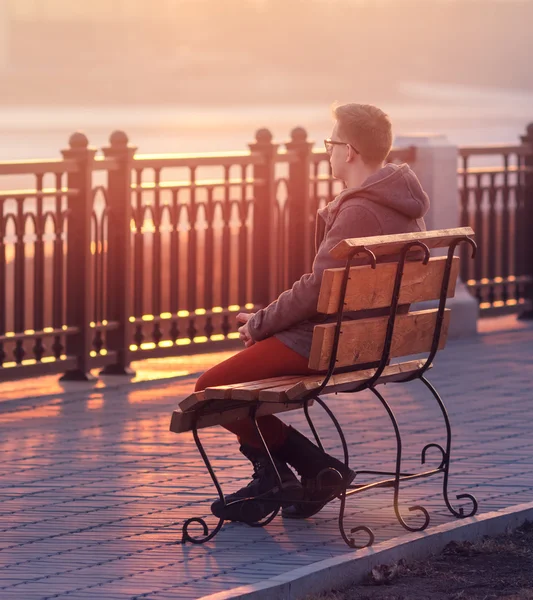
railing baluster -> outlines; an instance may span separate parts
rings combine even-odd
[[[161,249],[161,206],[160,202],[161,198],[160,190],[161,178],[161,169],[154,169],[154,200],[153,223],[154,227],[153,240],[153,246],[152,250],[153,256],[152,285],[152,307],[151,314],[158,316],[161,314],[161,258],[162,254]]]
[[[496,299],[495,289],[496,285],[493,281],[497,274],[496,265],[496,257],[498,252],[501,248],[501,240],[498,239],[497,230],[497,225],[496,202],[497,198],[496,189],[496,176],[492,172],[489,177],[488,200],[489,204],[488,208],[487,263],[487,277],[490,281],[490,285],[488,289],[488,301],[492,307]]]
[[[222,205],[222,218],[223,222],[222,229],[222,249],[221,302],[222,307],[226,310],[230,303],[230,254],[231,236],[230,228],[231,212],[231,192],[229,184],[230,172],[230,166],[226,165],[224,169],[224,193]]]
[[[53,249],[53,284],[52,307],[52,327],[59,330],[66,321],[64,311],[65,306],[64,297],[65,284],[64,277],[64,264],[65,260],[64,251],[64,238],[66,238],[66,227],[68,227],[65,211],[63,209],[63,198],[60,192],[62,188],[62,175],[57,174],[55,185],[56,189],[55,204],[54,236]],[[53,354],[56,359],[59,359],[64,349],[61,336],[55,335],[52,347]]]
[[[312,180],[312,196],[310,204],[310,210],[307,216],[311,223],[315,222],[317,212],[320,207],[319,188],[318,176],[319,174],[319,162],[312,162],[310,166]],[[310,227],[308,233],[309,235],[308,242],[314,257],[315,245],[315,227]],[[310,272],[312,267],[312,262],[306,266],[307,272]]]
[[[189,312],[189,325],[187,333],[192,341],[197,334],[195,309],[202,308],[197,306],[197,218],[198,212],[196,202],[196,191],[195,187],[196,179],[196,167],[190,167],[190,181],[191,185],[190,194],[189,217],[188,247],[187,262],[187,308]]]
[[[510,227],[510,200],[509,177],[509,155],[505,154],[503,158],[504,162],[503,187],[501,195],[502,200],[501,215],[501,232],[500,275],[503,280],[501,287],[501,298],[505,305],[510,298],[509,289],[509,285],[507,281],[510,274],[509,261]]]
[[[273,236],[276,241],[272,251],[276,253],[276,275],[274,291],[271,298],[272,299],[281,293],[287,286],[285,274],[288,261],[287,244],[288,207],[288,200],[283,204],[277,200],[275,208],[275,213],[278,218],[274,220],[275,224],[274,231],[272,232]],[[283,185],[284,181],[279,181],[277,188]]]
[[[99,247],[101,242],[100,231],[98,224],[98,218],[96,213],[93,208],[91,216],[91,268],[93,279],[93,284],[94,296],[92,320],[97,324],[99,320],[99,294],[100,268],[99,253],[100,255]]]
[[[44,326],[44,301],[45,297],[44,280],[45,265],[44,256],[44,228],[43,207],[44,199],[37,195],[36,202],[35,227],[36,240],[34,246],[34,289],[33,300],[34,304],[33,327],[34,331],[41,331]],[[35,341],[34,356],[39,362],[46,351],[42,343],[42,337],[38,336]],[[38,195],[43,189],[43,175],[39,173],[36,177],[36,190]]]
[[[15,258],[14,257],[15,275],[14,318],[14,333],[23,333],[25,328],[25,248],[24,239],[26,223],[24,212],[24,197],[18,197],[15,199],[17,204],[16,227]],[[22,340],[17,340],[15,345],[14,352],[15,361],[20,364],[24,358],[25,354]]]
[[[486,256],[485,235],[485,222],[483,210],[483,201],[484,191],[482,185],[482,174],[476,174],[476,187],[474,191],[475,206],[474,229],[479,250],[475,260],[475,278],[478,282],[485,277],[485,260]],[[485,294],[482,288],[478,288],[476,295],[480,302],[484,302]]]
[[[526,236],[530,236],[530,232],[525,230],[525,191],[524,174],[520,172],[516,190],[515,228],[514,253],[515,257],[514,266],[514,275],[518,278],[522,276],[525,272],[524,249]],[[522,296],[522,286],[517,280],[516,287],[516,296],[518,301]],[[519,157],[519,164],[522,169],[524,165],[523,157]]]
[[[171,212],[170,255],[169,278],[170,276],[170,301],[171,323],[170,334],[172,341],[176,341],[179,336],[179,323],[177,315],[179,308],[180,259],[179,229],[180,215],[180,207],[178,201],[178,190],[172,190]]]
[[[135,319],[140,319],[143,315],[144,273],[144,242],[142,229],[144,218],[144,210],[142,200],[142,176],[143,170],[141,166],[140,168],[135,169],[135,205],[133,211],[133,216],[135,224],[134,241],[134,249],[133,272],[134,279],[133,310]],[[144,339],[142,324],[137,324],[135,328],[134,340],[139,348]]]
[[[240,188],[241,194],[239,205],[239,218],[240,222],[239,233],[239,271],[238,304],[242,307],[248,302],[247,293],[247,279],[248,247],[247,216],[246,173],[246,165],[241,166],[241,179],[242,183]]]
[[[154,204],[152,214],[153,230],[152,239],[151,278],[152,282],[151,291],[151,302],[149,305],[149,312],[156,317],[160,316],[162,311],[161,304],[162,283],[161,280],[161,262],[162,258],[161,239],[161,227],[162,223],[161,216],[162,215],[160,198],[161,198],[160,188],[161,180],[161,169],[154,169]],[[157,318],[153,323],[152,332],[152,338],[156,345],[160,342],[163,336],[160,326],[160,322]]]
[[[470,226],[470,221],[469,202],[470,194],[468,174],[468,156],[462,156],[462,162],[463,174],[460,195],[460,202],[461,206],[460,215],[460,222],[461,226]],[[463,282],[467,282],[471,278],[470,276],[472,268],[472,261],[467,259],[470,257],[468,255],[469,249],[466,245],[462,245],[460,249],[461,263],[461,278]]]
[[[108,237],[106,236],[107,210],[107,206],[105,206],[101,216],[101,219],[97,221],[97,226],[99,230],[100,245],[97,247],[99,264],[99,278],[97,284],[97,308],[96,316],[97,322],[101,323],[104,319],[105,312],[104,305],[105,307],[106,289],[106,274],[107,252],[106,245],[108,242]]]
[[[214,216],[215,212],[213,200],[213,187],[207,188],[207,200],[205,206],[206,227],[205,232],[204,263],[204,292],[203,307],[208,310],[212,309],[214,304],[213,297],[213,284],[215,255],[214,250]],[[206,329],[205,334],[208,338],[213,334],[212,320],[210,316],[206,320]]]

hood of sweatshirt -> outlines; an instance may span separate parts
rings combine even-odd
[[[423,190],[419,180],[411,168],[406,164],[398,165],[389,163],[365,180],[359,188],[349,188],[344,190],[331,202],[318,212],[327,222],[333,220],[345,200],[354,198],[367,200],[390,208],[412,219],[422,218],[427,212],[429,208],[429,198]]]

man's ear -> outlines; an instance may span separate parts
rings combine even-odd
[[[345,162],[350,163],[348,162],[352,162],[356,158],[356,154],[352,147],[351,146],[347,144],[347,148],[348,152],[347,153]]]

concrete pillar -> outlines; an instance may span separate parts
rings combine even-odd
[[[458,150],[456,146],[450,143],[444,135],[436,134],[399,135],[395,141],[394,147],[416,147],[416,160],[411,164],[430,200],[430,209],[425,218],[427,230],[459,227],[459,197],[457,173],[457,163]],[[479,314],[479,309],[477,301],[467,290],[465,285],[459,280],[457,287],[455,298],[449,300],[447,306],[452,309],[452,314],[449,334],[449,338],[458,338],[477,334],[477,321]],[[436,307],[436,303],[424,303],[426,308],[431,304]]]

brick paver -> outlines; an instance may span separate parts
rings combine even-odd
[[[255,582],[348,551],[337,532],[337,502],[332,503],[311,520],[286,522],[279,517],[263,530],[238,524],[227,524],[213,541],[203,546],[179,545],[183,520],[200,515],[214,525],[216,520],[208,516],[213,490],[190,434],[174,435],[167,430],[171,411],[192,386],[191,378],[154,387],[88,389],[47,398],[0,403],[0,596],[1,600],[150,598],[155,600],[196,598],[221,590]],[[521,329],[494,331],[464,342],[451,342],[428,377],[436,384],[447,405],[453,426],[451,497],[466,490],[477,495],[482,513],[533,500],[533,423],[529,417],[532,406],[533,360],[533,327],[524,325]],[[330,396],[330,404],[344,426],[355,468],[392,469],[394,437],[384,411],[371,394],[364,392],[354,396]],[[387,386],[381,389],[396,412],[405,438],[404,469],[419,469],[420,451],[427,442],[445,443],[441,417],[435,402],[420,382]],[[382,489],[349,499],[346,522],[351,528],[362,523],[373,528],[378,542],[404,533],[393,515],[391,490]],[[248,480],[250,469],[237,451],[233,437],[215,427],[201,432],[225,490],[232,491]],[[407,511],[409,505],[422,504],[430,511],[432,526],[451,520],[440,495],[442,476],[412,482],[401,490],[404,518],[416,521],[416,514]],[[333,428],[316,406],[317,421],[329,450],[339,453],[340,445]],[[295,411],[286,420],[303,428],[305,418]],[[429,455],[428,465],[438,464],[439,455]]]

